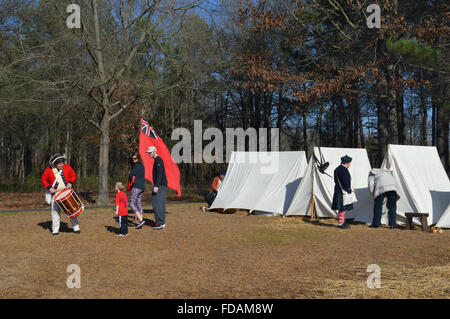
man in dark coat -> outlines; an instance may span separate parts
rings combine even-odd
[[[342,192],[344,191],[350,194],[352,192],[351,185],[351,177],[348,168],[351,164],[352,158],[346,155],[341,158],[341,164],[334,171],[334,177],[335,185],[333,198],[332,205],[331,209],[338,211],[339,216],[338,227],[342,229],[346,229],[350,228],[349,224],[345,223],[345,217],[346,211],[353,210],[353,204],[343,205],[343,196]]]
[[[156,147],[151,145],[146,152],[154,159],[153,169],[152,174],[153,178],[152,201],[153,211],[154,211],[156,223],[153,229],[157,230],[162,229],[166,227],[165,221],[166,215],[166,203],[167,189],[168,183],[164,163],[160,156],[158,156]]]

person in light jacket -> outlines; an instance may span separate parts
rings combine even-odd
[[[396,202],[399,198],[397,184],[390,170],[389,169],[375,168],[369,172],[368,181],[368,187],[374,198],[374,211],[372,223],[369,227],[377,228],[381,225],[382,208],[384,200],[387,197],[387,202],[389,226],[390,230],[396,228]]]

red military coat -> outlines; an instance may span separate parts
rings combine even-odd
[[[52,186],[55,180],[55,176],[50,166],[48,166],[45,170],[41,178],[41,182],[44,187],[49,190]],[[75,172],[72,167],[68,164],[64,164],[63,170],[63,174],[67,183],[71,183],[73,185],[75,182],[77,177]]]

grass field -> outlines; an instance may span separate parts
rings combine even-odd
[[[248,216],[243,211],[234,214],[202,213],[198,204],[168,205],[167,229],[155,231],[148,225],[155,219],[149,206],[145,206],[147,223],[141,230],[134,230],[130,219],[129,237],[115,237],[118,226],[111,209],[89,209],[80,217],[81,235],[74,234],[67,218],[63,217],[60,236],[50,235],[51,219],[50,212],[0,213],[0,298],[394,298],[450,298],[450,230],[440,234],[404,230],[372,229],[364,225],[353,225],[350,230],[337,229],[335,220],[322,220],[317,224],[307,219],[257,216]],[[78,264],[81,270],[81,288],[69,289],[66,284],[69,264]],[[369,289],[366,284],[369,274],[366,270],[371,263],[381,267],[381,288]]]

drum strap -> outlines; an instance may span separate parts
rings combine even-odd
[[[61,190],[67,187],[66,186],[65,180],[62,175],[62,170],[60,171],[59,172],[57,168],[53,168],[52,170],[55,176],[56,181],[57,185],[56,191],[57,190]]]

